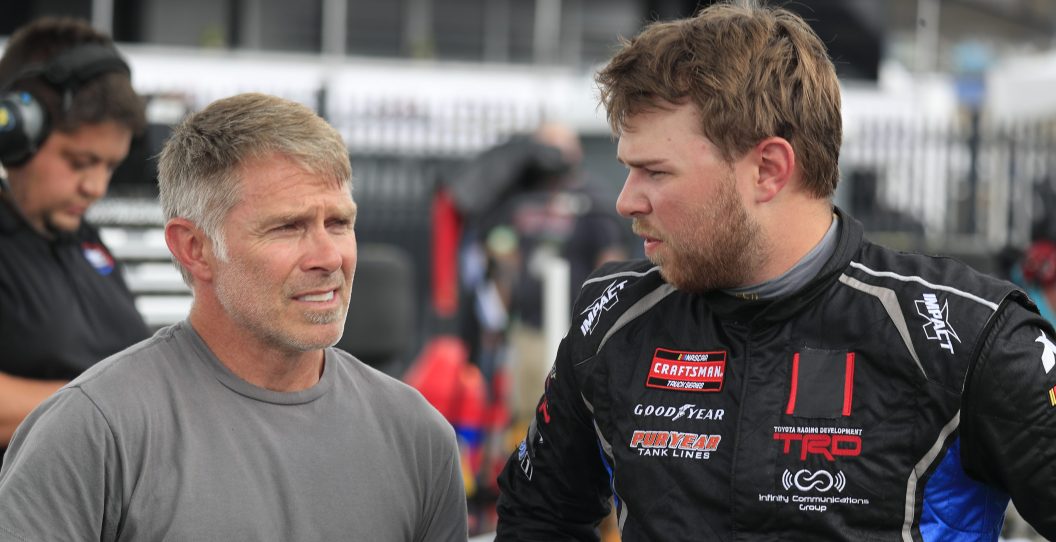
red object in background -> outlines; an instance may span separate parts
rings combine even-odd
[[[453,426],[457,435],[463,475],[469,508],[469,531],[471,535],[494,531],[497,519],[495,510],[498,494],[497,478],[511,451],[507,445],[510,416],[506,399],[509,384],[505,370],[500,368],[488,383],[479,368],[468,360],[468,351],[461,339],[446,334],[430,339],[403,378],[404,382],[416,388]]]
[[[458,254],[461,231],[461,217],[451,197],[443,187],[436,191],[432,204],[431,215],[433,224],[432,233],[432,274],[433,308],[439,317],[453,317],[456,313],[458,301]]]
[[[468,362],[468,352],[461,340],[452,336],[440,336],[431,340],[423,349],[421,354],[405,376],[404,381],[419,390],[422,394],[454,427],[464,456],[472,473],[478,473],[481,464],[483,445],[486,436],[489,411],[486,383],[478,367]]]
[[[1023,257],[1022,268],[1025,279],[1044,288],[1056,284],[1056,243],[1046,240],[1038,240],[1031,244]]]
[[[424,347],[419,357],[405,375],[404,381],[419,390],[428,401],[454,425],[484,426],[487,398],[486,384],[478,368],[469,363],[467,350],[461,340],[453,336],[439,336],[429,341]]]

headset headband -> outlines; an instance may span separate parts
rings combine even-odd
[[[54,122],[46,109],[30,91],[6,92],[18,81],[34,78],[38,78],[58,92],[61,98],[61,114],[66,116],[72,107],[73,95],[83,84],[106,73],[113,72],[131,75],[129,67],[113,46],[96,43],[86,43],[73,46],[57,54],[46,62],[32,64],[17,73],[0,87],[0,162],[7,166],[15,166],[24,163],[34,155],[48,135]]]
[[[96,43],[87,43],[74,46],[59,53],[44,63],[32,64],[15,75],[3,88],[7,88],[19,81],[38,77],[57,89],[64,91],[74,90],[86,82],[108,72],[119,72],[130,76],[130,69],[114,47]]]

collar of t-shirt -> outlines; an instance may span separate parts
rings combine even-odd
[[[319,381],[307,389],[290,392],[275,391],[256,386],[238,376],[219,360],[191,324],[188,318],[173,326],[173,335],[184,344],[189,344],[199,355],[195,358],[206,364],[221,384],[232,391],[247,398],[262,402],[283,405],[294,405],[310,403],[325,395],[333,388],[338,361],[334,350],[328,347],[324,351],[324,369]]]
[[[726,294],[742,299],[755,300],[775,299],[797,291],[810,282],[822,268],[835,251],[838,241],[839,219],[834,213],[830,227],[819,243],[813,248],[790,269],[776,278],[755,285],[723,290]]]

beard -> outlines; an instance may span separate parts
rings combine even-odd
[[[695,293],[746,286],[765,258],[765,248],[762,243],[761,228],[748,214],[735,189],[735,179],[732,171],[721,181],[719,192],[713,201],[674,221],[674,230],[685,234],[676,238],[667,233],[661,238],[663,246],[649,258],[659,267],[662,277],[679,290]],[[631,229],[640,234],[651,231],[648,225],[635,218]]]
[[[254,271],[236,263],[229,262],[224,271],[216,277],[216,297],[230,318],[264,342],[284,351],[305,352],[327,348],[337,343],[341,336],[339,331],[334,336],[321,337],[301,336],[282,320],[282,306],[263,303],[266,294],[261,293],[259,286],[268,283]],[[295,292],[318,288],[322,289],[332,287],[338,290],[334,295],[340,295],[340,286],[344,284],[344,277],[338,272],[328,276],[301,280],[303,284],[285,285],[282,289],[282,299],[289,299]],[[343,304],[327,311],[305,310],[299,316],[313,325],[341,324],[334,327],[343,330],[348,307]]]

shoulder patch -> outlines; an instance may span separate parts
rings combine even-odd
[[[106,276],[112,273],[115,267],[115,261],[106,248],[101,243],[90,242],[86,241],[81,244],[81,248],[83,256],[96,271],[101,275]]]
[[[594,300],[585,310],[580,313],[583,318],[579,325],[580,332],[585,336],[589,336],[595,329],[601,313],[610,309],[618,303],[618,292],[624,288],[627,283],[627,279],[614,279],[605,289],[603,293]]]
[[[921,299],[915,300],[917,314],[925,319],[923,326],[926,338],[930,341],[937,341],[942,349],[954,354],[954,342],[961,343],[960,338],[950,323],[948,302],[945,298],[940,301],[937,295],[932,292],[924,292]]]
[[[1038,338],[1034,341],[1042,344],[1043,348],[1041,359],[1042,367],[1046,375],[1049,374],[1056,365],[1056,345],[1045,335],[1044,331],[1041,331]]]

